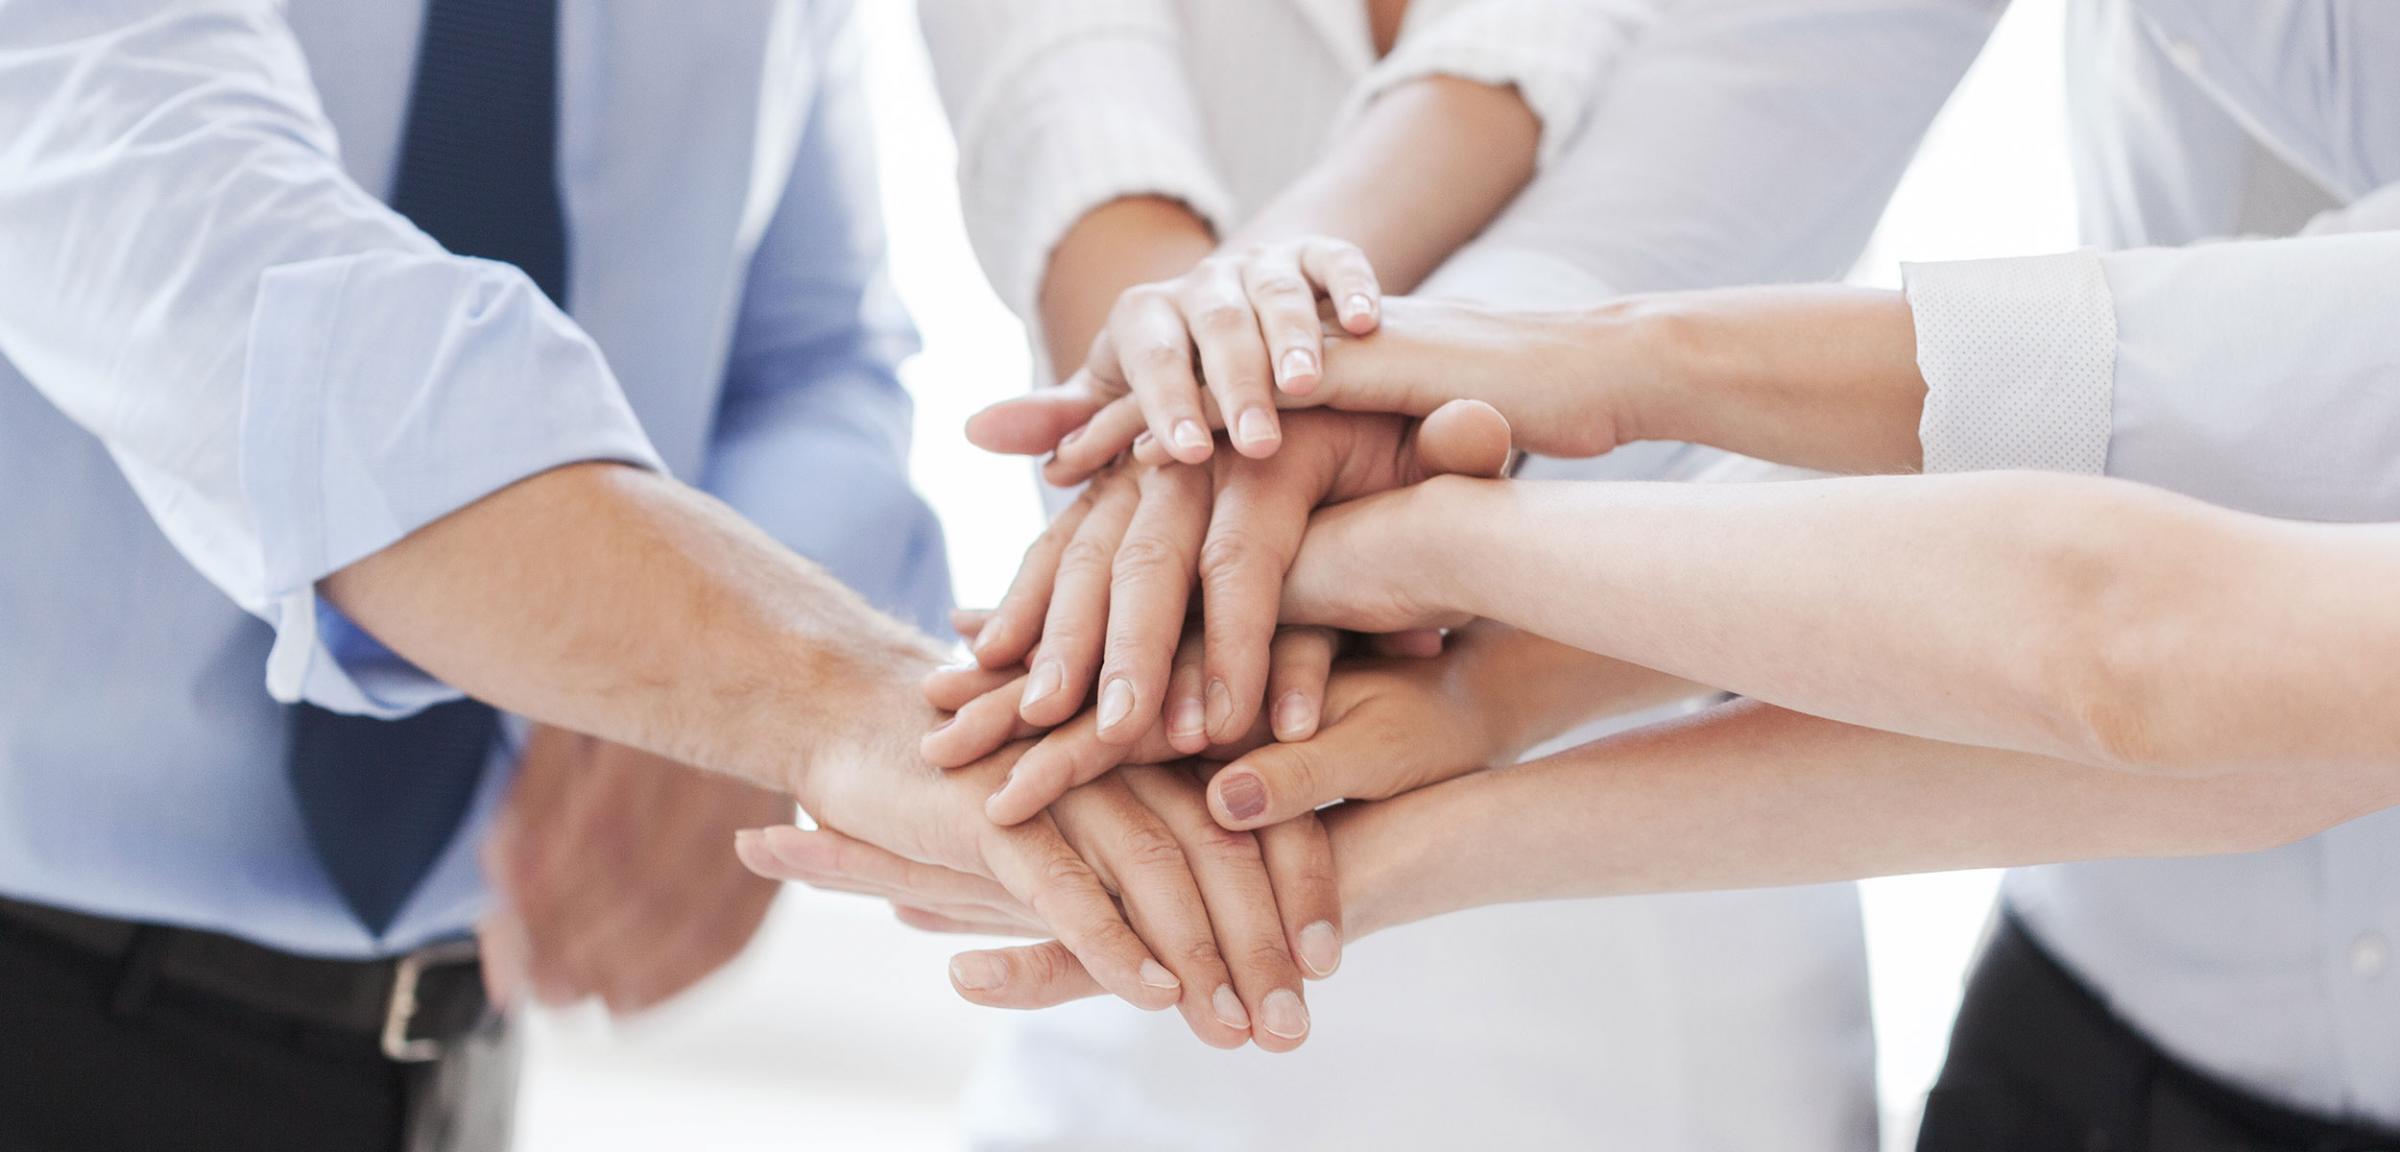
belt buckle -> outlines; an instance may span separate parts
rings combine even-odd
[[[396,965],[381,1036],[381,1050],[387,1058],[396,1063],[424,1063],[439,1059],[446,1043],[438,1038],[412,1038],[408,1033],[419,1006],[417,994],[420,980],[425,969],[475,960],[479,954],[476,940],[469,938],[430,945],[401,956]]]

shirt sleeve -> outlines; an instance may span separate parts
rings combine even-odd
[[[702,485],[786,546],[816,561],[879,609],[945,635],[950,578],[939,522],[911,484],[907,467],[913,408],[897,371],[919,342],[888,278],[856,23],[845,17],[820,30],[821,59],[811,105],[778,208],[750,265]]]
[[[1921,430],[1927,471],[2021,467],[2102,473],[2171,489],[2229,507],[2286,518],[2335,521],[2386,520],[2400,516],[2400,329],[2390,322],[2390,301],[2400,298],[2400,231],[2222,242],[2183,247],[1908,266],[1906,284],[1927,391]]]
[[[1109,201],[1143,194],[1181,201],[1221,234],[1230,223],[1232,197],[1210,156],[1200,114],[1186,72],[1179,23],[1168,0],[921,0],[920,16],[941,93],[957,139],[963,206],[971,242],[1003,302],[1021,317],[1033,316],[1051,252],[1080,218]]]
[[[567,462],[608,459],[654,468],[660,465],[597,348],[513,267],[451,256],[347,178],[299,49],[274,0],[29,0],[0,7],[0,269],[0,349],[55,406],[104,442],[168,539],[220,590],[278,630],[266,677],[274,697],[366,714],[397,715],[455,693],[388,659],[354,678],[340,653],[374,646],[345,642],[314,594],[316,581],[504,485]]]
[[[1546,166],[1574,139],[1612,67],[1663,0],[1415,0],[1394,49],[1371,70],[1349,100],[1341,121],[1356,119],[1379,96],[1402,84],[1435,76],[1451,76],[1493,86],[1514,87],[1541,124],[1538,162]]]

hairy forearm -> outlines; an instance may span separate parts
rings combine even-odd
[[[1354,242],[1369,257],[1386,292],[1411,292],[1455,252],[1483,230],[1533,178],[1541,125],[1516,90],[1438,75],[1402,85],[1381,96],[1332,142],[1326,155],[1233,233],[1234,244],[1318,234]]]
[[[1846,725],[1741,700],[1688,719],[1614,737],[1506,771],[1464,777],[1343,815],[1334,839],[1350,922],[1360,932],[1466,908],[1515,901],[1800,884],[1939,870],[2123,857],[2157,857],[2251,851],[2290,841],[2400,801],[2391,779],[2321,771],[2192,779],[2112,773],[2037,755],[1955,745]]]
[[[876,754],[887,744],[904,753],[931,719],[913,684],[937,656],[929,642],[877,613],[816,566],[790,553],[712,499],[665,477],[620,465],[592,464],[564,468],[518,482],[327,578],[323,593],[366,630],[418,666],[475,697],[530,717],[800,794],[810,767],[827,756]]]
[[[1401,510],[1424,564],[1396,556],[1376,560],[1422,585],[1408,599],[1502,623],[1799,711],[1925,737],[2044,754],[2102,766],[2195,773],[2238,770],[2294,760],[2366,767],[2400,761],[2400,733],[2374,702],[2378,662],[2400,657],[2400,615],[2370,592],[2400,578],[2392,529],[2281,524],[2119,481],[2020,472],[1924,478],[1865,478],[1733,486],[1543,484],[1438,479]]]

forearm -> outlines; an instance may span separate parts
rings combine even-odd
[[[1458,672],[1477,713],[1490,725],[1491,742],[1503,762],[1513,762],[1533,748],[1582,725],[1613,716],[1626,716],[1691,696],[1707,689],[1689,681],[1488,621],[1480,621],[1451,636]]]
[[[2104,772],[2037,755],[1948,744],[1865,729],[1739,700],[1693,718],[1600,741],[1514,769],[1467,776],[1345,814],[1333,836],[1353,934],[1455,910],[1517,901],[1800,884],[1939,870],[2123,857],[2157,857],[2253,851],[2302,837],[2400,801],[2392,777],[2324,772],[2186,779]]]
[[[1418,555],[1376,558],[1419,584],[1404,599],[1486,618],[1799,711],[1931,738],[2038,753],[2109,766],[2191,772],[2231,770],[2298,760],[2372,765],[2400,755],[2400,741],[2371,701],[2375,662],[2395,655],[2400,621],[2364,590],[2398,577],[2390,530],[2282,524],[2120,482],[2022,472],[1945,477],[1865,478],[1733,486],[1432,481],[1399,507]]]
[[[938,655],[927,640],[871,611],[858,597],[706,496],[655,473],[611,465],[578,465],[534,476],[450,515],[324,580],[320,590],[362,627],[425,670],[477,698],[540,720],[804,795],[808,770],[829,757],[879,754],[913,760],[913,740],[932,720],[914,685]]]
[[[1367,255],[1387,293],[1408,293],[1492,221],[1533,178],[1542,125],[1516,90],[1441,75],[1404,84],[1378,98],[1315,164],[1233,233],[1230,244],[1325,234],[1352,242]]]
[[[1054,373],[1062,380],[1083,365],[1087,352],[1121,294],[1131,286],[1180,276],[1216,248],[1216,239],[1204,219],[1177,201],[1152,197],[1133,197],[1109,202],[1082,216],[1053,249],[1039,297],[1041,339]]]

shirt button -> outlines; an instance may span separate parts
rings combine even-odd
[[[2186,38],[2178,38],[2167,43],[2166,50],[2169,57],[2178,68],[2189,75],[2197,75],[2202,67],[2203,59],[2202,49],[2196,41]]]
[[[2373,979],[2381,975],[2388,966],[2391,959],[2391,948],[2383,934],[2371,931],[2359,935],[2352,943],[2349,950],[2349,960],[2353,973],[2361,979]]]

